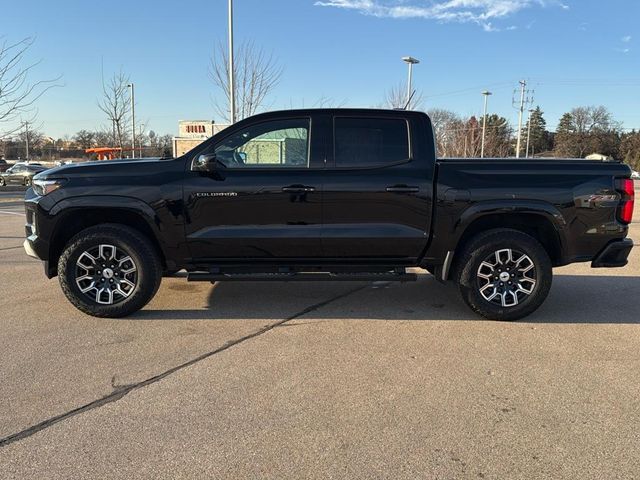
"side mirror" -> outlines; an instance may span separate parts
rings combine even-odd
[[[201,154],[193,160],[191,169],[192,171],[207,172],[212,172],[216,171],[216,166],[217,162],[215,154]]]

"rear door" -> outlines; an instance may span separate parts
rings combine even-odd
[[[322,245],[325,257],[404,261],[411,263],[420,256],[427,244],[432,204],[433,159],[424,140],[427,136],[419,117],[389,113],[357,116],[335,116],[333,120],[333,149],[324,181],[324,205]]]
[[[218,260],[245,262],[249,258],[265,260],[286,258],[321,257],[321,219],[322,169],[324,165],[324,144],[316,134],[315,119],[309,116],[275,117],[263,116],[252,120],[244,121],[229,128],[214,138],[201,153],[207,154],[216,153],[217,171],[213,173],[188,171],[183,189],[188,216],[186,235],[194,260],[207,263]]]

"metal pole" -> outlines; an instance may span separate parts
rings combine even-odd
[[[524,108],[525,101],[526,81],[522,80],[524,81],[520,81],[521,89],[521,95],[519,111],[518,130],[516,152],[516,158],[520,158],[521,149],[522,133],[522,124]]]
[[[526,144],[526,158],[529,158],[530,138],[531,136],[531,117],[533,110],[531,109],[529,110],[528,123],[527,141]]]
[[[236,118],[235,93],[234,78],[234,55],[233,32],[233,0],[229,0],[228,5],[228,18],[229,50],[228,57],[229,55],[229,97],[230,119],[231,124],[235,124]]]
[[[135,111],[134,88],[134,84],[132,83],[129,85],[131,89],[131,98],[132,120],[132,158],[135,159],[135,139],[136,135],[135,130]]]
[[[24,123],[25,127],[25,138],[26,160],[28,163],[29,159],[29,133],[28,126],[29,122],[26,122]]]
[[[410,110],[410,104],[412,92],[412,74],[413,64],[414,63],[410,62],[408,64],[409,68],[408,73],[408,79],[407,98],[406,102],[407,108],[407,110]]]
[[[484,98],[484,102],[483,125],[482,133],[481,150],[481,158],[484,158],[485,147],[486,127],[487,118],[488,102],[488,97],[493,93],[487,91],[482,92]]]

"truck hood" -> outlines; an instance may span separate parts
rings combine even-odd
[[[102,177],[138,176],[152,174],[165,170],[167,165],[176,159],[145,158],[137,160],[129,159],[95,161],[64,165],[47,170],[38,174],[34,178],[40,180],[59,178]]]

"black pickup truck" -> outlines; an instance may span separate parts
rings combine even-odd
[[[162,278],[184,269],[190,281],[277,280],[415,281],[411,267],[424,267],[441,281],[453,280],[465,302],[479,314],[491,319],[512,320],[526,316],[541,306],[551,287],[553,267],[579,262],[592,262],[592,267],[623,267],[634,243],[626,238],[633,209],[634,192],[630,167],[617,163],[576,160],[437,159],[431,120],[422,112],[350,109],[319,109],[265,113],[243,120],[216,135],[178,159],[97,162],[59,167],[37,175],[26,195],[26,252],[43,260],[47,277],[58,276],[64,293],[77,308],[96,317],[122,317],[143,308],[157,292]]]

